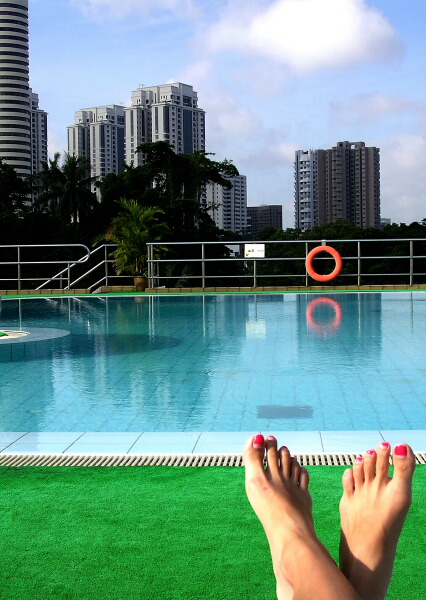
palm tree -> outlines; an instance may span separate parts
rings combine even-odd
[[[135,276],[141,275],[145,276],[147,269],[147,242],[161,241],[170,231],[167,225],[161,218],[165,211],[157,207],[145,207],[132,199],[120,198],[119,202],[121,210],[118,216],[113,219],[110,227],[101,239],[117,244],[117,248],[112,254],[118,274],[129,272]],[[102,241],[98,237],[97,242]]]
[[[47,210],[56,215],[66,224],[72,223],[74,228],[78,222],[88,216],[97,204],[96,195],[90,190],[90,185],[96,178],[90,176],[90,161],[86,158],[65,153],[65,158],[62,165],[59,165],[60,153],[55,153],[53,160],[43,162],[41,170],[34,176],[33,184],[36,197],[35,206],[43,210]]]

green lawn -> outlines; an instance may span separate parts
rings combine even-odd
[[[11,468],[0,467],[0,599],[6,600],[271,600],[274,596],[274,580],[265,536],[245,497],[242,468],[222,467],[126,467],[95,468],[61,467],[56,468],[30,467]],[[414,502],[400,543],[394,577],[388,598],[394,600],[420,600],[425,589],[426,466],[419,466],[415,476]],[[339,531],[338,503],[341,493],[340,479],[343,467],[310,467],[316,524],[320,537],[337,559]]]

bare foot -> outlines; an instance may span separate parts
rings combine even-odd
[[[244,461],[246,472],[246,489],[249,500],[263,526],[269,542],[277,584],[277,595],[279,600],[290,600],[294,596],[300,598],[312,598],[313,591],[317,599],[338,599],[358,597],[340,572],[324,546],[320,543],[315,532],[312,514],[312,501],[308,490],[309,478],[307,470],[301,467],[284,445],[278,451],[276,438],[269,436],[265,443],[262,434],[250,438],[244,448]],[[265,450],[267,466],[264,466]]]
[[[370,450],[358,459],[353,468],[345,471],[343,478],[344,493],[340,504],[341,520],[340,568],[355,589],[364,600],[384,600],[391,578],[398,540],[411,503],[412,491],[412,479],[415,466],[415,457],[410,447],[404,443],[395,447],[393,455],[394,473],[393,478],[389,477],[390,446],[386,441],[378,445],[377,451]]]

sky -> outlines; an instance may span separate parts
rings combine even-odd
[[[230,159],[247,179],[248,205],[283,204],[283,228],[294,227],[294,182],[293,165],[296,150],[331,148],[339,141],[362,141],[381,150],[381,215],[397,223],[419,221],[426,217],[426,44],[426,0],[30,0],[30,85],[39,95],[40,107],[48,112],[49,154],[67,151],[67,126],[74,124],[74,113],[79,109],[110,104],[130,105],[131,92],[139,87],[179,81],[191,85],[198,94],[199,107],[206,111],[206,151],[214,153],[214,160]]]

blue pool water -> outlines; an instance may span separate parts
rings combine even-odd
[[[389,293],[303,294],[185,296],[90,297],[51,299],[2,300],[1,304],[0,330],[23,330],[30,335],[18,338],[0,337],[0,431],[212,431],[426,429],[426,369],[425,350],[426,328],[426,293]]]

